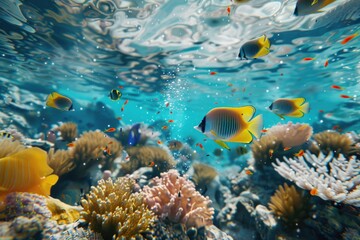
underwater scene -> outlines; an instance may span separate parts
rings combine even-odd
[[[0,0],[0,240],[77,239],[110,240],[262,240],[329,239],[360,240],[360,0]]]

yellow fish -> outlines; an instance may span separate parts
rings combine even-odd
[[[270,110],[284,120],[284,116],[294,117],[299,118],[303,117],[305,113],[308,113],[309,109],[309,102],[305,103],[305,98],[296,98],[292,99],[280,98],[272,103],[269,107]]]
[[[69,111],[73,109],[72,99],[71,101],[71,99],[56,92],[53,92],[49,94],[46,100],[46,105],[50,107],[58,109],[64,111]]]
[[[260,38],[246,42],[240,49],[239,55],[238,56],[241,60],[246,59],[246,60],[250,58],[257,58],[262,57],[270,53],[270,42],[266,35],[262,35]]]
[[[259,115],[253,118],[255,112],[255,108],[252,106],[244,106],[236,108],[227,107],[215,108],[209,111],[203,119],[199,125],[194,127],[197,130],[203,133],[222,147],[231,150],[224,142],[233,142],[250,143],[253,139],[254,135],[257,139],[261,134],[261,130],[263,127],[263,122],[262,115]]]
[[[49,175],[54,171],[47,165],[47,154],[44,150],[34,147],[22,150],[16,153],[0,159],[0,201],[2,201],[8,193],[15,192],[26,192],[49,196],[51,187],[58,181],[58,176],[53,174]]]
[[[337,0],[298,0],[295,8],[294,15],[299,16],[304,16],[310,14],[322,12],[318,10],[320,10],[321,9]]]

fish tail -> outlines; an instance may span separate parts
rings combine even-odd
[[[42,194],[48,196],[50,195],[50,190],[53,185],[55,185],[59,178],[57,175],[53,174],[48,176],[41,182],[40,187],[40,189]]]
[[[337,0],[324,0],[323,5],[322,3],[322,7],[324,7],[336,1]]]
[[[257,138],[260,138],[261,132],[261,131],[263,128],[263,119],[261,114],[257,116],[249,122],[248,131],[252,134]]]
[[[304,113],[308,113],[309,111],[309,103],[308,102],[304,104],[299,107],[299,110],[303,112]]]

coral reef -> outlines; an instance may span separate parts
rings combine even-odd
[[[86,132],[74,143],[75,145],[71,151],[72,157],[74,162],[76,166],[72,172],[74,172],[73,176],[78,178],[83,177],[83,174],[88,174],[87,170],[91,168],[92,166],[101,164],[104,170],[112,170],[113,161],[118,157],[119,157],[122,151],[122,147],[120,143],[113,138],[107,137],[104,133],[96,131],[89,131],[91,132]],[[109,151],[109,153],[103,151],[107,148]]]
[[[13,141],[9,139],[4,139],[0,141],[0,158],[6,157],[13,154],[25,149],[26,147],[18,141]]]
[[[312,135],[313,131],[311,126],[307,124],[302,124],[298,123],[294,124],[291,122],[286,123],[288,124],[280,124],[270,127],[266,133],[266,135],[274,136],[277,140],[282,142],[283,147],[293,147],[302,145],[304,143],[309,140]]]
[[[68,122],[64,123],[55,130],[60,131],[61,136],[62,140],[69,143],[73,141],[77,138],[78,132],[77,128],[77,124],[72,122]]]
[[[92,187],[90,193],[86,195],[86,199],[82,199],[81,203],[82,203],[84,209],[81,213],[82,219],[89,223],[89,227],[94,231],[100,233],[104,239],[112,239],[113,235],[117,239],[131,239],[139,235],[143,232],[148,231],[155,218],[154,214],[148,209],[144,203],[144,198],[142,193],[132,193],[135,183],[133,179],[125,177],[120,177],[114,183],[110,178],[106,181],[100,180],[97,187]]]
[[[341,153],[338,158],[333,157],[333,152],[331,152],[326,156],[321,153],[317,156],[308,151],[304,155],[304,157],[296,158],[284,158],[284,161],[276,160],[276,164],[272,163],[275,169],[282,177],[294,182],[299,187],[311,191],[311,195],[316,195],[325,200],[332,200],[336,202],[341,202],[358,207],[360,206],[360,183],[359,179],[360,167],[360,162],[353,156],[347,159]]]
[[[344,134],[340,134],[337,132],[329,131],[325,131],[314,135],[313,137],[316,142],[317,143],[313,143],[313,144],[309,150],[314,154],[318,155],[321,152],[326,155],[327,155],[331,152],[333,152],[336,157],[340,155],[338,154],[342,154],[345,156],[350,156],[350,155],[355,153],[355,148],[353,147],[353,143],[351,139],[348,135]]]
[[[181,177],[177,171],[173,169],[161,174],[161,178],[157,177],[153,179],[152,178],[151,187],[146,186],[142,189],[145,194],[146,201],[150,209],[156,213],[161,219],[167,219],[172,222],[177,223],[181,223],[185,225],[187,229],[193,227],[197,228],[208,225],[211,225],[214,212],[214,209],[210,207],[211,203],[208,197],[204,197],[200,193],[196,191],[193,183],[184,177]]]
[[[58,175],[59,177],[71,171],[75,168],[75,164],[70,151],[64,150],[58,150],[54,152],[54,148],[51,148],[48,153],[48,159],[47,161],[50,167],[54,170],[54,174]]]
[[[208,165],[201,163],[195,163],[192,165],[193,169],[193,174],[191,177],[191,179],[195,184],[197,190],[202,189],[202,190],[206,189],[209,184],[213,181],[218,174],[214,168]]]
[[[142,146],[140,147],[135,147],[127,148],[127,152],[130,157],[130,161],[125,162],[121,163],[121,172],[125,174],[130,174],[136,170],[142,167],[153,166],[154,172],[153,171],[154,176],[159,176],[161,172],[165,172],[176,165],[176,164],[172,156],[168,152],[163,149],[158,147],[148,146]]]
[[[281,219],[284,224],[293,226],[297,225],[302,222],[305,218],[309,216],[310,205],[308,203],[308,199],[301,192],[296,190],[294,186],[289,187],[286,183],[282,186],[280,185],[273,196],[270,198],[269,207],[274,213],[278,217]]]
[[[57,199],[56,199],[49,197],[46,199],[47,203],[47,208],[51,211],[52,215],[51,219],[56,221],[59,224],[67,224],[72,223],[76,221],[80,218],[80,211],[83,209],[80,207],[72,206],[64,203]]]

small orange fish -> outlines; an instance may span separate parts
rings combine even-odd
[[[342,98],[349,99],[349,98],[353,99],[353,97],[347,95],[343,95],[343,94],[339,96]]]
[[[168,107],[169,107],[169,104],[171,103],[167,102],[166,102],[165,106]]]
[[[70,147],[74,147],[75,145],[75,143],[71,142],[72,143],[68,143],[67,146]]]
[[[158,140],[157,142],[159,145],[162,144],[162,141]]]
[[[228,6],[227,9],[228,16],[230,16],[231,10],[230,6]]]
[[[105,132],[115,132],[116,130],[116,128],[109,128],[105,130],[103,131]]]
[[[115,119],[119,120],[122,120],[122,117],[118,117]]]
[[[253,175],[253,172],[251,170],[247,169],[245,171],[246,175]]]
[[[119,84],[118,88],[123,89],[124,87],[120,85]]]
[[[329,61],[327,59],[324,64],[324,67],[327,67],[329,65]]]
[[[309,57],[305,57],[304,59],[303,57],[303,61],[311,61],[315,59],[316,58]]]
[[[261,132],[263,133],[265,133],[269,130],[265,129],[262,129]]]
[[[349,42],[351,40],[357,36],[358,36],[358,33],[354,33],[356,34],[353,34],[345,38],[341,41],[341,44],[345,44]]]
[[[314,196],[317,195],[318,191],[317,188],[312,188],[310,192],[310,195]]]
[[[109,150],[108,146],[104,146],[106,147],[102,148],[104,156],[111,156],[112,155],[110,149]]]
[[[218,73],[216,72],[210,72],[210,75],[216,75]]]
[[[319,110],[320,113],[323,113],[325,111],[323,110]]]
[[[153,161],[149,163],[149,167],[154,167],[155,166],[155,162]]]
[[[201,147],[199,148],[204,149],[203,145],[201,143],[197,143],[196,146]]]
[[[291,147],[286,147],[285,146],[284,151],[287,151],[291,149]]]
[[[162,128],[163,130],[167,130],[168,128],[168,126],[163,126]]]
[[[271,149],[270,148],[269,153],[270,158],[272,158],[274,151],[275,150]]]
[[[173,123],[175,121],[173,120],[168,120],[169,123]]]
[[[121,111],[124,111],[124,107],[121,107]]]
[[[340,86],[336,85],[332,85],[331,88],[340,90],[344,90],[345,89]]]
[[[124,105],[125,105],[130,101],[127,100],[125,100]]]
[[[305,152],[303,152],[305,151],[301,149],[299,152],[294,154],[294,156],[299,157],[303,156]]]

